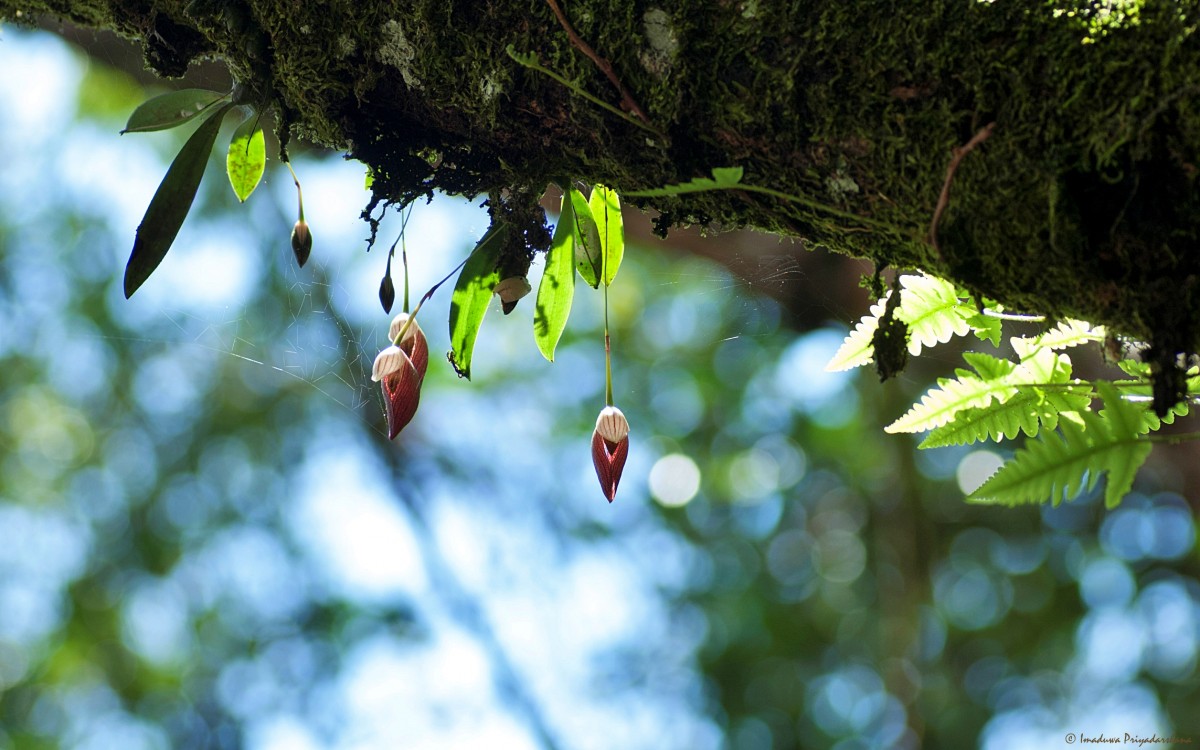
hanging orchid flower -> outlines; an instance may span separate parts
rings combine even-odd
[[[629,445],[629,423],[619,408],[610,405],[605,407],[598,416],[592,439],[592,453],[595,469],[603,491],[610,503],[614,500],[628,453]]]
[[[394,317],[389,330],[389,336],[394,343],[380,352],[375,359],[372,376],[373,381],[382,383],[390,439],[394,439],[413,417],[419,404],[420,389],[428,364],[428,347],[426,338],[418,323],[405,312]]]

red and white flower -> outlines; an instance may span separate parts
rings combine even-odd
[[[592,439],[592,453],[594,465],[603,491],[611,504],[614,499],[628,453],[629,443],[629,424],[622,411],[614,406],[607,406],[599,413]]]
[[[374,361],[372,380],[382,383],[390,439],[394,439],[415,415],[419,402],[421,385],[427,369],[429,356],[426,338],[418,323],[413,319],[400,341],[382,350]],[[401,313],[392,320],[388,337],[394,342],[408,319],[408,313]]]

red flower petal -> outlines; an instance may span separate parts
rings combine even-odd
[[[408,355],[419,377],[419,382],[422,382],[427,370],[429,355],[427,340],[422,330],[414,322],[404,339],[399,345],[400,349]]]
[[[411,420],[415,414],[419,403],[422,376],[411,361],[405,361],[398,370],[387,375],[381,380],[384,394],[386,414],[389,430],[389,439],[394,439]]]
[[[609,502],[613,502],[627,457],[629,444],[627,436],[614,443],[603,438],[598,432],[593,432],[592,449],[593,461],[600,484]]]

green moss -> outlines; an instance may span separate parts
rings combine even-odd
[[[170,46],[192,49],[197,36],[229,62],[237,77],[280,105],[300,136],[350,153],[373,167],[377,200],[405,204],[433,192],[535,197],[549,181],[569,177],[630,191],[686,181],[719,166],[743,166],[746,182],[805,197],[803,204],[736,190],[637,203],[664,211],[663,227],[691,223],[752,227],[806,238],[810,246],[946,275],[1017,310],[1082,317],[1170,347],[1197,349],[1200,327],[1193,315],[1200,272],[1200,208],[1195,189],[1200,142],[1200,0],[1038,0],[797,3],[779,0],[702,4],[681,12],[670,4],[578,0],[564,7],[575,30],[605,58],[666,139],[651,135],[505,56],[510,44],[604,101],[619,103],[618,91],[569,40],[544,2],[488,4],[419,0],[404,7],[339,0],[323,4],[251,0],[235,24],[230,3],[161,1],[150,7],[93,1],[68,7],[31,6],[136,34],[167,28]],[[953,152],[991,121],[994,135],[962,160],[938,229],[940,254],[928,240],[930,224]],[[813,206],[813,202],[871,219],[876,230]],[[536,211],[516,212],[536,231]],[[0,0],[0,15],[12,17],[14,2]]]

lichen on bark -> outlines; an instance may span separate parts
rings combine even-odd
[[[1163,357],[1200,348],[1196,310],[1200,273],[1200,204],[1195,193],[1200,135],[1200,0],[909,0],[846,0],[804,3],[745,0],[689,6],[629,0],[575,0],[563,8],[577,34],[607,59],[663,138],[631,125],[542,74],[516,64],[504,50],[536,53],[543,64],[604,101],[620,102],[616,89],[568,39],[545,0],[499,3],[423,0],[407,3],[190,0],[51,2],[0,1],[0,18],[46,12],[142,39],[150,65],[170,76],[196,56],[218,56],[263,100],[275,104],[293,135],[345,152],[371,166],[378,200],[402,205],[441,192],[532,200],[551,180],[576,179],[629,192],[682,182],[725,166],[743,166],[747,183],[806,198],[803,203],[735,190],[631,202],[663,213],[665,226],[693,223],[754,228],[806,238],[806,245],[936,273],[1019,311],[1083,318],[1153,342]],[[929,227],[953,151],[991,122],[994,134],[961,162],[933,244]],[[871,220],[852,222],[820,205]]]

